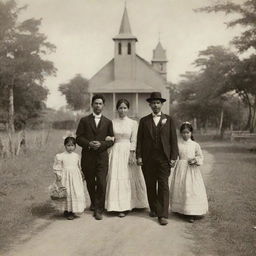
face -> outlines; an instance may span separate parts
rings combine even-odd
[[[104,105],[103,100],[101,99],[98,99],[94,100],[92,104],[93,112],[96,114],[100,114],[102,112]]]
[[[122,103],[118,108],[117,110],[119,115],[119,117],[123,117],[127,116],[129,110],[126,104],[124,103]]]
[[[65,146],[67,152],[70,153],[74,151],[75,150],[75,146],[72,142],[68,142]]]
[[[186,141],[191,138],[191,131],[190,133],[189,129],[185,128],[186,129],[182,130],[181,134],[183,139]]]
[[[152,100],[149,104],[154,114],[158,114],[160,112],[163,105],[163,103],[159,100]]]

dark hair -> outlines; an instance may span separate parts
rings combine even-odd
[[[116,109],[118,110],[118,109],[123,102],[127,107],[129,110],[130,105],[129,101],[125,99],[119,99],[116,105]]]
[[[105,99],[103,95],[99,94],[95,94],[92,98],[91,104],[93,104],[96,99],[100,99],[104,102],[102,103],[105,103]]]
[[[184,124],[183,122],[180,128],[180,132],[181,134],[183,130],[188,129],[191,133],[191,140],[193,140],[194,142],[193,129],[192,125],[188,122],[184,122]]]
[[[69,136],[65,138],[64,143],[65,147],[68,143],[72,143],[75,147],[76,145],[76,139],[74,137],[70,136]]]

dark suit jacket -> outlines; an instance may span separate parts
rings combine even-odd
[[[159,121],[161,126],[160,129],[160,135],[164,153],[166,156],[168,161],[172,160],[176,160],[178,156],[178,147],[177,142],[176,127],[174,122],[172,118],[168,115],[162,113],[160,121]],[[144,117],[140,120],[139,125],[137,139],[136,158],[142,158],[143,162],[147,161],[150,157],[151,153],[151,149],[152,149],[154,144],[152,126],[152,122],[153,118],[152,114],[151,114]],[[165,120],[167,121],[162,121]]]
[[[114,142],[112,141],[105,141],[105,137],[109,136],[114,137],[112,121],[103,116],[101,118],[97,127],[96,129],[96,127],[94,118],[93,114],[89,114],[91,115],[81,118],[76,133],[77,137],[76,140],[78,145],[82,147],[82,159],[81,164],[83,168],[84,165],[85,155],[91,156],[95,156],[103,158],[107,161],[108,157],[107,149],[112,146]],[[98,150],[94,150],[89,148],[89,141],[98,141],[102,144],[101,145]]]

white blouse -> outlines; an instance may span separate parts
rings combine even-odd
[[[197,160],[197,164],[200,165],[204,164],[203,163],[203,156],[202,151],[200,146],[197,142],[193,141],[190,138],[188,141],[184,141],[182,138],[182,142],[181,140],[178,145],[179,149],[179,160],[186,160],[194,158]]]
[[[130,150],[135,150],[136,148],[137,135],[138,125],[136,121],[131,119],[127,117],[123,117],[125,118],[118,118],[113,120],[113,126],[115,141],[115,143],[124,142],[129,142],[130,144]]]

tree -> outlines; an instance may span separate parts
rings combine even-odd
[[[179,117],[178,119],[190,121],[194,121],[194,125],[207,129],[209,122],[214,122],[216,115],[217,107],[212,100],[210,100],[208,95],[204,95],[208,88],[208,85],[204,83],[201,72],[188,72],[182,75],[183,79],[178,85],[179,89],[178,103],[176,113],[178,113]]]
[[[230,71],[228,76],[229,80],[227,87],[230,90],[235,90],[236,92],[248,108],[248,117],[247,124],[245,128],[250,130],[250,132],[254,132],[256,125],[256,55],[251,55],[250,57],[245,59],[241,61]]]
[[[74,110],[89,110],[90,104],[90,96],[88,92],[88,81],[85,77],[84,79],[80,74],[78,74],[67,83],[59,85],[59,91],[65,96],[69,107]]]
[[[0,1],[0,85],[1,91],[3,91],[5,99],[4,101],[8,103],[8,107],[7,111],[8,115],[8,128],[9,132],[14,133],[15,129],[14,125],[15,121],[15,113],[19,116],[23,116],[25,111],[28,118],[43,107],[43,102],[46,98],[48,90],[43,85],[46,76],[55,74],[56,70],[52,62],[44,59],[43,56],[55,50],[55,46],[47,41],[46,36],[39,31],[41,23],[41,19],[28,19],[21,22],[19,20],[19,15],[26,7],[19,8],[14,0],[10,0],[8,1]]]
[[[208,104],[214,104],[215,108],[219,110],[219,134],[223,134],[223,128],[225,108],[227,98],[224,94],[230,90],[230,89],[226,87],[228,80],[228,75],[231,70],[239,63],[239,59],[234,53],[227,49],[221,46],[210,46],[205,50],[199,52],[199,58],[195,61],[195,65],[201,69],[201,82],[206,86],[207,84],[207,90],[202,90],[201,94],[202,100],[207,100]]]
[[[183,118],[195,120],[199,120],[199,123],[206,129],[209,123],[215,124],[219,130],[219,134],[223,136],[224,129],[235,121],[234,114],[230,109],[230,104],[239,101],[238,96],[236,100],[234,98],[230,93],[233,89],[226,85],[230,83],[230,70],[234,69],[240,61],[238,57],[232,52],[221,46],[209,46],[206,50],[200,51],[197,59],[195,60],[194,65],[199,68],[199,72],[188,72],[183,75],[183,79],[179,85],[180,94],[178,99],[180,111],[179,112],[183,113]]]
[[[228,15],[231,14],[236,14],[235,18],[226,23],[228,27],[232,27],[238,25],[242,26],[244,29],[242,33],[238,36],[234,37],[232,44],[237,48],[240,53],[243,53],[249,50],[256,50],[256,0],[248,0],[240,4],[233,3],[232,1],[228,1],[224,3],[219,2],[209,6],[198,9],[198,11],[209,12],[223,12]],[[232,70],[230,71],[229,76],[231,83],[229,84],[230,88],[235,89],[244,102],[248,108],[248,120],[246,128],[249,128],[252,133],[256,126],[256,90],[255,61],[256,57],[255,53],[248,58],[242,61]]]
[[[235,37],[232,42],[240,52],[244,52],[251,48],[255,50],[256,48],[256,0],[248,0],[240,4],[233,3],[232,1],[225,1],[224,3],[218,2],[210,6],[200,8],[196,11],[206,12],[210,13],[211,12],[223,12],[228,15],[232,14],[236,14],[235,18],[230,21],[226,23],[228,27],[233,27],[237,25],[241,26],[246,29],[240,35]]]

